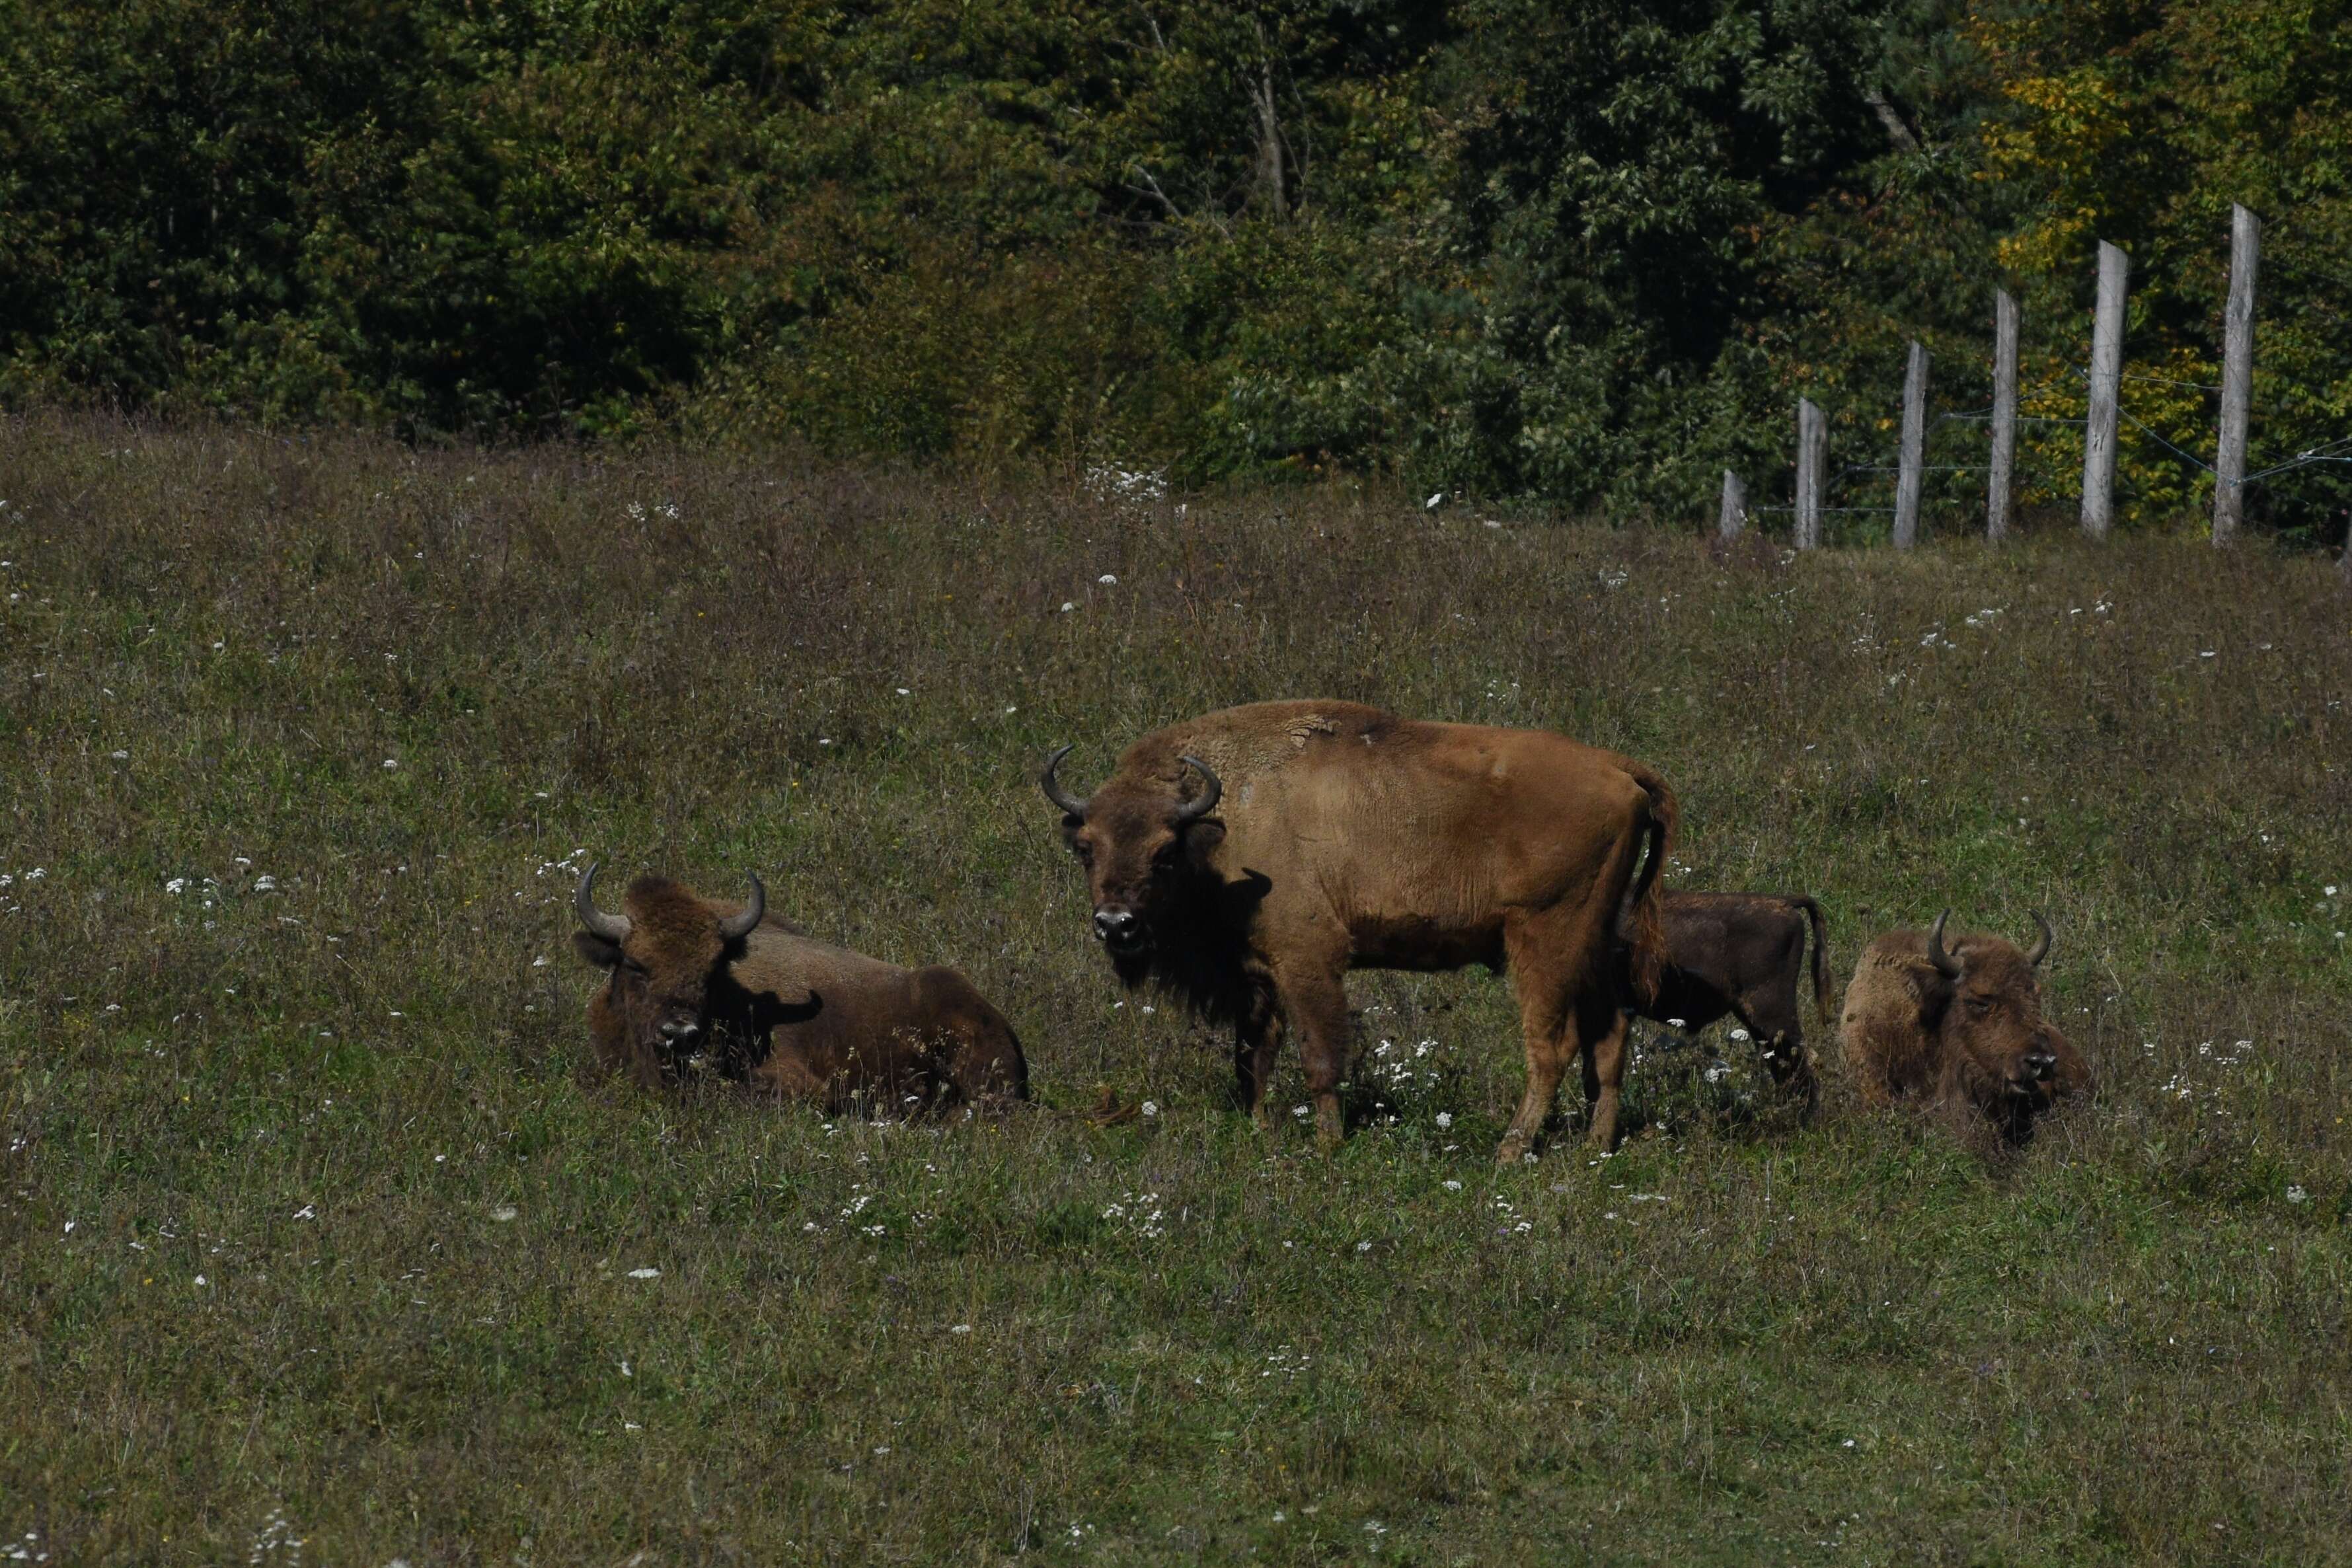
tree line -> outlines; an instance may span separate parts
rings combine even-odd
[[[1356,472],[1624,516],[1702,512],[1728,465],[1756,476],[1786,471],[1799,394],[1831,409],[1835,444],[1864,456],[1889,444],[1907,339],[1930,344],[1942,393],[1964,400],[1987,378],[1993,286],[2024,303],[2029,415],[2079,416],[2093,249],[2104,238],[2132,252],[2131,392],[2119,514],[2158,526],[2200,510],[2200,475],[2141,433],[2208,448],[2233,200],[2267,222],[2254,424],[2258,460],[2352,434],[2351,0],[1075,0],[1050,6],[990,0],[0,0],[0,399],[221,414],[278,424],[357,421],[430,436],[795,438],[833,452],[1026,462],[1108,457],[1168,465],[1187,481]],[[2314,540],[2340,538],[2352,484],[2318,464],[2252,497],[2256,525]],[[2027,507],[2069,495],[2067,427],[2048,423],[2021,464]]]

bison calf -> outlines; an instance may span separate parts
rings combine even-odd
[[[1627,988],[1634,1014],[1680,1029],[1698,1030],[1731,1014],[1752,1034],[1778,1085],[1801,1093],[1809,1108],[1817,1099],[1817,1079],[1803,1040],[1799,988],[1804,974],[1808,925],[1812,937],[1811,967],[1814,1000],[1825,1026],[1830,1017],[1822,915],[1815,901],[1803,895],[1666,891],[1661,907],[1665,952],[1654,998],[1645,998],[1640,985]]]
[[[659,1088],[698,1056],[756,1092],[817,1103],[836,1113],[860,1102],[879,1110],[1026,1097],[1025,1064],[1019,1041],[1003,1016],[960,973],[941,966],[908,970],[808,937],[765,912],[764,888],[755,874],[750,900],[740,906],[708,901],[670,878],[647,875],[630,883],[619,915],[600,911],[592,895],[596,866],[589,866],[575,890],[576,948],[584,960],[610,976],[588,1004],[590,1033],[600,1061],[649,1088]]]
[[[2052,946],[2050,927],[2036,915],[2041,937],[2025,951],[1997,936],[1971,934],[1945,942],[1946,911],[1929,932],[1898,931],[1877,937],[1862,955],[1846,994],[1842,1022],[1843,1053],[1865,1103],[1915,1101],[1981,1116],[2012,1145],[2026,1141],[2038,1116],[2062,1098],[2088,1091],[2089,1071],[2069,1041],[2042,1016],[2036,970]]]

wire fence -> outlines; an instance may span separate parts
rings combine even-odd
[[[2176,505],[2210,485],[2217,542],[2236,528],[2246,487],[2272,483],[2306,470],[2352,466],[2352,434],[2316,440],[2250,466],[2247,437],[2252,381],[2252,290],[2261,225],[2242,209],[2233,214],[2230,305],[2224,315],[2223,381],[2209,382],[2189,375],[2121,365],[2125,332],[2124,287],[2127,270],[2119,251],[2104,245],[2094,361],[2107,366],[2104,388],[2094,366],[2063,361],[2038,382],[1982,406],[1932,413],[1925,408],[1925,377],[1905,390],[1905,450],[1890,457],[1882,451],[1823,474],[1818,443],[1810,453],[1800,443],[1797,496],[1812,495],[1816,516],[1896,517],[1896,543],[1908,542],[1925,487],[1935,477],[1940,512],[1959,497],[1955,476],[1992,476],[1984,504],[1994,528],[2021,482],[2054,499],[2068,480],[2047,465],[2050,444],[2037,440],[2034,453],[2020,453],[2015,433],[2021,428],[2048,433],[2081,431],[2083,523],[2087,532],[2105,533],[2118,482],[2135,500]],[[1926,461],[1927,445],[1946,428],[1982,431],[1993,443],[1993,462]],[[2291,275],[2351,298],[2352,277],[2311,261],[2264,257],[2261,269]],[[2182,444],[2183,406],[2202,422],[2219,399],[2221,430],[2210,459]],[[2174,464],[2180,479],[2150,484],[2147,463],[2137,458],[2120,475],[2114,456],[2127,440],[2149,457]],[[1800,515],[1800,542],[1807,542],[1801,505],[1735,503],[1727,475],[1726,507],[1743,515]],[[2017,308],[2003,295],[1998,318],[2007,365],[2017,364]],[[2133,385],[2178,394],[2145,417],[2127,403],[2124,392]],[[2087,400],[2084,417],[2021,409],[2064,408],[2077,397]],[[2352,581],[2352,539],[2347,540],[2345,571]],[[2006,461],[2009,488],[1999,497],[2000,464]],[[1897,501],[1873,505],[1891,484]],[[1827,429],[1822,413],[1807,412],[1818,430]],[[1915,372],[1926,351],[1913,343]],[[1725,528],[1737,528],[1737,517],[1727,509]]]

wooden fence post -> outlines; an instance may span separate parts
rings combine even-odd
[[[2229,545],[2243,521],[2243,487],[2250,413],[2256,278],[2259,256],[2260,220],[2242,204],[2232,204],[2231,277],[2225,310],[2225,341],[2211,533],[2215,546]]]
[[[2098,249],[2098,277],[2091,364],[2080,520],[2083,531],[2094,538],[2105,538],[2112,525],[2126,298],[2128,259],[2119,248],[2103,240]]]
[[[1795,549],[1805,549],[1818,548],[1822,539],[1822,479],[1826,449],[1826,422],[1822,411],[1808,398],[1799,400],[1799,442],[1796,495]]]
[[[2015,455],[2020,317],[2018,303],[2005,289],[1996,289],[1996,346],[1988,495],[1987,538],[1997,542],[2009,533]]]
[[[1731,469],[1726,468],[1723,474],[1723,484],[1718,528],[1719,538],[1727,540],[1736,538],[1741,530],[1746,515],[1747,505],[1744,484]]]
[[[1924,449],[1930,355],[1916,340],[1910,341],[1905,386],[1893,538],[1895,549],[1909,549],[1916,544],[1924,474]]]

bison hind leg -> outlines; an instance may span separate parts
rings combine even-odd
[[[1496,1164],[1508,1166],[1530,1156],[1572,1059],[1581,1052],[1584,1086],[1598,1125],[1601,1108],[1606,1102],[1608,1131],[1612,1136],[1615,1115],[1614,1084],[1621,1079],[1624,1019],[1615,1008],[1613,989],[1584,984],[1586,966],[1577,960],[1580,946],[1569,925],[1584,912],[1554,910],[1525,919],[1506,931],[1508,968],[1520,1003],[1528,1078],[1521,1101],[1496,1151]],[[1618,1051],[1604,1059],[1598,1051],[1613,1026]],[[1603,1007],[1580,1006],[1591,998],[1579,994],[1589,993],[1608,1004]]]
[[[1496,1156],[1497,1166],[1511,1166],[1531,1156],[1536,1141],[1551,1111],[1576,1043],[1556,994],[1549,986],[1539,992],[1530,985],[1534,977],[1516,961],[1512,967],[1520,993],[1527,1077],[1521,1101],[1498,1146]],[[1588,1089],[1592,1085],[1588,1065]]]
[[[922,1048],[915,1055],[914,1066],[930,1102],[924,1109],[940,1111],[956,1103],[992,1103],[1024,1101],[1029,1097],[1025,1056],[1017,1035],[1003,1014],[961,972],[946,966],[930,966],[916,972],[917,1014],[921,1019]]]
[[[1760,1056],[1779,1090],[1799,1095],[1808,1116],[1819,1105],[1819,1081],[1814,1060],[1804,1040],[1801,1024],[1792,999],[1787,1007],[1743,1002],[1734,1012],[1757,1044]]]

